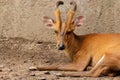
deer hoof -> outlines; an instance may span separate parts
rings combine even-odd
[[[36,68],[38,67],[33,66],[29,67],[30,72],[31,71],[34,71],[38,69]]]

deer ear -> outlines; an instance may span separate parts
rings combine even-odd
[[[77,27],[81,26],[82,24],[83,26],[84,17],[82,16],[80,16],[76,18],[74,22],[74,26]]]
[[[54,23],[53,19],[49,18],[48,16],[44,16],[43,18],[43,22],[44,22],[46,26],[51,27],[55,26],[54,25]]]

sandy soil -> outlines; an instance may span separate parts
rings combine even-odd
[[[0,80],[120,80],[120,78],[119,76],[115,77],[102,77],[98,78],[80,77],[58,77],[54,75],[61,72],[62,71],[29,71],[29,67],[31,66],[42,65],[49,65],[56,64],[56,65],[60,64],[64,64],[69,62],[66,56],[63,53],[65,52],[59,51],[57,50],[54,43],[47,42],[43,42],[39,41],[39,42],[27,40],[22,38],[9,38],[11,39],[3,40],[1,38],[0,43]]]

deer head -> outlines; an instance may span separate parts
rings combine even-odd
[[[70,40],[72,40],[72,39],[74,32],[73,32],[76,26],[77,27],[78,27],[82,25],[83,16],[81,16],[77,17],[73,22],[73,17],[77,8],[77,6],[75,2],[74,1],[70,2],[71,7],[68,12],[67,19],[67,21],[63,22],[61,20],[60,11],[59,6],[64,4],[64,2],[62,1],[58,1],[56,4],[55,16],[56,20],[54,20],[46,16],[44,17],[44,21],[46,25],[46,26],[51,27],[53,27],[54,31],[56,35],[56,40],[58,49],[60,50],[64,50],[67,46],[68,45]]]

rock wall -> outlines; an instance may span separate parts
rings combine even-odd
[[[53,34],[54,34],[53,30],[46,28],[43,23],[43,16],[49,16],[54,19],[54,13],[55,7],[54,7],[57,0],[0,0],[0,37],[21,37],[33,40],[52,41],[54,41],[54,37]],[[76,1],[78,6],[77,11],[75,17],[79,15],[81,15],[85,17],[84,25],[79,28],[76,28],[76,33],[79,34],[98,33],[119,33],[120,31],[120,0],[74,0],[75,1]],[[62,15],[63,19],[65,17],[69,7],[69,2],[73,0],[64,0],[65,4],[67,4],[61,7]]]

